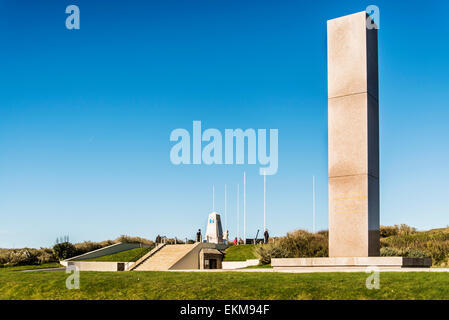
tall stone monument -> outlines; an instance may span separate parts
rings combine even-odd
[[[396,270],[402,268],[431,266],[433,260],[426,258],[391,257],[379,257],[380,236],[379,231],[379,129],[378,50],[377,29],[373,28],[373,23],[365,12],[362,12],[327,21],[328,44],[328,98],[329,170],[329,257],[291,258],[273,258],[270,263],[275,270],[302,270],[345,271],[349,269],[362,272],[374,266],[386,270]]]
[[[379,256],[379,101],[378,78],[378,45],[377,28],[372,28],[372,23],[366,11],[327,21],[328,49],[328,116],[329,192],[329,257],[362,257]]]

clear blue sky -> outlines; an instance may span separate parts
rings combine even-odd
[[[327,105],[326,20],[364,10],[370,4],[377,4],[381,9],[379,41],[380,82],[381,194],[381,225],[404,223],[423,229],[449,225],[449,25],[443,15],[449,10],[448,1],[239,1],[233,0],[143,1],[1,1],[0,6],[0,221],[0,247],[51,246],[57,237],[68,234],[73,242],[110,239],[123,234],[154,238],[157,234],[193,238],[197,228],[205,228],[207,216],[212,208],[211,184],[216,185],[216,210],[223,213],[223,185],[228,184],[228,226],[233,238],[236,231],[236,184],[241,183],[244,169],[248,177],[247,187],[248,237],[263,225],[263,178],[258,173],[258,165],[234,166],[174,166],[169,162],[170,132],[177,127],[191,129],[193,120],[200,120],[206,128],[279,128],[279,169],[277,175],[268,177],[268,226],[272,235],[282,235],[297,228],[312,229],[312,175],[317,177],[317,226],[325,230],[328,224],[327,179]],[[81,12],[81,30],[66,30],[65,6],[77,4]]]

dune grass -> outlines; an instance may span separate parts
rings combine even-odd
[[[226,249],[225,254],[224,260],[222,261],[245,261],[251,259],[257,259],[256,253],[255,250],[256,246],[254,245],[233,245]]]
[[[135,262],[151,250],[153,248],[136,248],[124,251],[123,251],[109,255],[99,257],[90,259],[86,259],[85,261],[93,261],[114,262]]]
[[[323,273],[305,274],[238,272],[209,273],[165,272],[80,272],[80,289],[66,290],[65,284],[68,274],[62,271],[52,272],[0,272],[0,299],[166,299],[243,299],[285,299],[289,300],[306,299],[449,299],[449,273],[420,272],[394,273],[380,273],[380,290],[368,290],[365,285],[367,273]]]

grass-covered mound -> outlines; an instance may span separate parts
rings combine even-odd
[[[108,255],[90,259],[86,259],[85,261],[93,261],[114,262],[135,262],[149,252],[152,248],[135,248],[133,249],[132,249]]]
[[[426,231],[418,231],[414,228],[406,225],[397,225],[395,226],[382,226],[380,230],[381,242],[381,256],[396,256],[422,258],[428,257],[432,258],[434,266],[449,267],[449,228],[437,229]],[[290,233],[283,237],[277,238],[274,242],[267,245],[260,245],[256,247],[256,253],[262,264],[269,264],[272,258],[290,258],[313,257],[328,257],[328,231],[322,231],[314,234],[303,230],[298,230]]]
[[[381,238],[381,256],[423,257],[432,257],[433,265],[445,267],[449,266],[449,228],[437,229],[419,232],[412,228],[403,225],[389,228],[396,228],[390,232],[387,237]]]
[[[256,259],[258,258],[255,251],[257,246],[253,245],[233,245],[226,249],[225,254],[223,261],[245,261],[251,259]]]
[[[197,300],[220,299],[245,299],[266,300],[285,299],[289,300],[306,299],[449,299],[449,274],[432,272],[380,273],[380,290],[367,290],[366,285],[367,273],[318,273],[306,274],[259,272],[220,272],[208,273],[184,272],[82,272],[79,290],[68,290],[65,286],[67,275],[64,271],[54,271],[52,272],[0,272],[0,300],[7,299],[166,299],[182,300],[187,299]]]

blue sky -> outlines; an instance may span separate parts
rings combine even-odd
[[[247,235],[252,236],[263,227],[263,178],[258,173],[259,165],[231,166],[173,166],[170,161],[170,132],[177,127],[192,130],[192,121],[201,120],[204,128],[252,128],[279,129],[279,169],[277,174],[267,178],[267,223],[272,235],[282,235],[291,230],[312,228],[312,175],[317,178],[317,228],[327,230],[327,105],[326,20],[363,10],[372,3],[380,8],[379,54],[380,70],[381,225],[404,223],[423,229],[449,226],[449,147],[449,26],[443,15],[449,8],[448,1],[253,1],[217,0],[197,1],[4,1],[0,3],[0,62],[0,247],[51,246],[57,237],[68,234],[72,241],[111,239],[123,234],[154,238],[157,234],[193,238],[197,228],[205,229],[207,217],[212,208],[212,184],[216,190],[216,210],[223,214],[224,183],[228,185],[228,227],[233,238],[236,231],[236,185],[243,182],[243,172],[247,171]],[[66,5],[77,4],[81,12],[81,30],[65,29]]]

